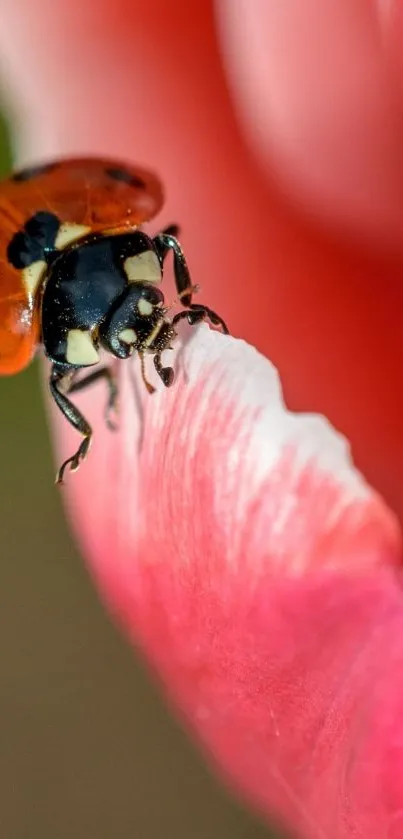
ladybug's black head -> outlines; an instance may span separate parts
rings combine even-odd
[[[167,348],[176,334],[171,322],[166,319],[166,309],[164,305],[164,297],[161,291],[150,283],[143,282],[129,283],[124,292],[118,297],[101,323],[99,329],[99,340],[102,346],[118,358],[128,358],[135,348],[139,353],[158,353]]]

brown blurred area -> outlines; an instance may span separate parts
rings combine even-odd
[[[192,839],[266,839],[271,834],[227,795],[168,711],[145,669],[108,618],[99,601],[68,532],[54,480],[54,471],[37,363],[24,373],[11,379],[0,379],[0,531],[1,547],[0,584],[0,839],[160,839],[170,837]],[[0,123],[0,175],[8,172],[11,161],[6,126]]]

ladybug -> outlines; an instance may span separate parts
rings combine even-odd
[[[178,239],[179,228],[173,224],[152,238],[143,231],[142,225],[154,218],[163,205],[163,189],[158,177],[145,169],[113,160],[93,158],[75,158],[55,161],[19,170],[0,184],[0,368],[0,375],[14,374],[25,368],[41,346],[52,364],[49,380],[50,393],[65,418],[83,437],[76,452],[61,465],[55,482],[61,484],[66,469],[77,470],[89,451],[93,432],[91,426],[70,398],[72,394],[104,377],[108,388],[107,421],[117,402],[117,384],[111,367],[100,364],[100,350],[105,350],[118,359],[127,359],[136,351],[140,358],[143,381],[150,392],[154,390],[147,381],[144,369],[144,354],[152,354],[156,371],[166,388],[173,384],[174,370],[162,364],[162,355],[176,336],[176,324],[183,318],[193,325],[205,318],[228,334],[228,330],[222,318],[205,305],[192,303],[194,290],[186,260]],[[160,287],[165,257],[172,251],[175,282],[182,308],[171,320]],[[80,378],[79,372],[94,367],[93,371]]]

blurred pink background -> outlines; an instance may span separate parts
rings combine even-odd
[[[89,0],[62,5],[46,0],[0,0],[0,81],[4,103],[13,121],[17,161],[69,153],[109,153],[153,166],[165,179],[168,201],[157,226],[177,219],[183,226],[182,240],[196,281],[202,285],[204,298],[227,318],[232,331],[263,350],[279,368],[290,407],[323,412],[351,439],[355,461],[400,515],[403,510],[402,281],[403,184],[401,18],[397,4],[350,0],[265,0],[183,4],[180,0],[140,2],[98,0],[95,12]],[[22,379],[3,385],[3,404],[19,405],[18,420],[5,413],[1,447],[14,478],[3,477],[3,594],[10,622],[3,635],[4,681],[10,685],[10,698],[3,700],[4,737],[11,727],[17,742],[9,752],[18,760],[15,779],[4,796],[4,806],[15,807],[7,826],[7,837],[26,836],[15,791],[22,776],[25,744],[20,723],[35,706],[39,715],[31,729],[42,733],[29,751],[34,755],[22,796],[32,784],[47,735],[59,737],[58,754],[75,738],[75,712],[84,731],[93,706],[105,701],[103,720],[122,717],[122,695],[130,683],[125,719],[133,737],[123,778],[134,771],[132,762],[143,711],[136,709],[138,690],[151,691],[144,680],[139,690],[130,654],[122,650],[87,584],[61,522],[59,502],[49,483],[52,474],[44,429],[37,420],[35,435],[29,429],[34,409],[43,421],[38,395],[34,398]],[[73,753],[58,794],[53,831],[67,802],[62,789],[76,790],[70,775],[83,762],[83,752]],[[99,684],[92,674],[86,694],[69,696],[80,672],[99,666]],[[106,760],[102,724],[92,738],[98,761]],[[64,688],[43,715],[44,699],[60,679]],[[27,688],[15,673],[16,660],[33,671]],[[21,602],[21,579],[26,585],[23,614],[28,624],[16,620],[16,603]],[[188,747],[169,736],[163,754]],[[237,820],[215,791],[228,821],[230,834]],[[109,787],[110,775],[95,798],[91,817]],[[145,760],[156,719],[152,717],[141,760]],[[19,646],[22,635],[37,638],[29,650]],[[65,701],[66,731],[60,732],[60,708]],[[46,837],[46,822],[38,818],[38,836]],[[158,795],[169,768],[166,764],[157,783]],[[47,658],[41,669],[35,656],[45,649]],[[14,715],[22,694],[28,707]],[[64,833],[79,837],[80,823]],[[221,824],[211,829],[223,838],[226,829]],[[105,658],[104,645],[111,644],[111,662]],[[191,770],[205,776],[194,757]],[[3,763],[3,778],[9,773],[9,756]],[[33,825],[34,800],[26,824]],[[76,615],[76,598],[80,604],[82,625]],[[82,635],[94,640],[82,649]],[[93,644],[102,650],[94,663]],[[102,821],[91,826],[102,836]],[[10,632],[18,644],[9,651]],[[108,689],[115,698],[104,700]]]

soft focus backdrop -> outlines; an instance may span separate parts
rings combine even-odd
[[[395,0],[247,0],[112,0],[74,0],[67,4],[46,0],[0,0],[0,92],[15,109],[14,147],[20,163],[51,154],[98,152],[146,162],[162,174],[168,196],[160,223],[182,222],[184,244],[194,276],[212,307],[226,316],[232,332],[256,345],[279,369],[290,409],[321,412],[351,441],[353,457],[364,474],[403,519],[403,329],[403,154],[402,6]],[[169,836],[210,837],[268,835],[231,804],[162,707],[159,694],[104,613],[68,536],[56,490],[36,367],[25,375],[0,385],[3,409],[1,489],[3,662],[0,839],[36,839]],[[307,766],[311,810],[328,807],[334,837],[357,835],[357,822],[369,821],[367,802],[380,807],[378,824],[362,831],[365,839],[390,835],[402,813],[401,771],[396,768],[400,727],[401,602],[395,588],[386,598],[394,624],[377,634],[386,619],[382,599],[373,607],[362,588],[362,609],[349,609],[351,565],[341,558],[340,630],[323,649],[334,694],[310,692],[302,714],[286,720],[288,747],[309,720],[324,737],[339,707],[349,736],[341,736],[339,749],[331,747],[330,776],[309,754],[287,763],[286,779]],[[329,629],[327,599],[306,620],[311,582],[309,571],[303,587],[291,591],[286,621],[268,664],[275,677],[288,679],[300,694],[294,666],[301,660],[308,679],[324,659],[307,640],[313,627],[319,645]],[[353,652],[363,613],[370,615],[368,638],[378,651],[374,696],[368,686],[374,670],[357,667]],[[363,696],[368,703],[366,731],[350,716],[350,690],[361,714]],[[88,500],[77,477],[75,494],[86,511],[96,509],[96,497]],[[246,728],[251,742],[266,743],[250,712]],[[269,627],[278,602],[276,588],[271,588],[266,615]],[[249,763],[264,776],[252,744]],[[82,537],[89,535],[87,511],[81,521]],[[109,572],[121,567],[111,550]],[[268,707],[264,730],[274,731]],[[259,624],[257,646],[266,639]],[[97,575],[99,557],[92,557]]]
[[[57,489],[53,485],[55,469],[51,454],[38,367],[36,363],[19,377],[0,380],[0,523],[1,545],[0,582],[0,839],[171,839],[264,839],[269,833],[236,805],[208,773],[198,753],[172,720],[149,676],[113,626],[101,606],[66,528]],[[6,124],[0,123],[0,168],[3,176],[12,164]]]

